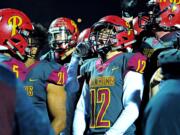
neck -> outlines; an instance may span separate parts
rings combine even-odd
[[[109,51],[106,55],[105,60],[103,60],[104,62],[108,60],[114,56],[118,54],[122,53],[122,51]]]
[[[34,64],[37,60],[33,58],[28,58],[25,63],[26,67],[29,67]]]
[[[109,59],[118,54],[122,53],[122,51],[111,51],[107,53],[106,58]]]

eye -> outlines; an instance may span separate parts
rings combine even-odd
[[[15,43],[21,42],[20,41],[20,40],[15,38],[10,39]]]
[[[121,37],[125,40],[128,40],[128,38],[126,37]]]

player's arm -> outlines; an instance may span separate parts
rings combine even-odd
[[[69,63],[67,72],[68,76],[66,86],[66,90],[70,93],[76,93],[79,89],[79,85],[77,77],[78,69],[79,62],[80,58],[79,56],[73,53],[73,55],[72,55],[70,63]]]
[[[106,135],[123,135],[126,131],[134,122],[137,118],[139,114],[139,109],[140,103],[142,99],[142,97],[144,86],[143,75],[139,73],[133,71],[129,71],[126,75],[124,81],[123,92],[124,90],[123,97],[123,103],[124,109],[119,117],[112,127],[106,132]]]
[[[65,86],[54,85],[56,84],[49,83],[47,86],[47,93],[48,107],[50,112],[53,117],[52,123],[51,124],[57,135],[65,128],[66,122],[66,93],[64,87]]]
[[[149,86],[150,86],[149,89],[150,93],[149,94],[150,98],[154,96],[158,93],[159,89],[159,86],[160,82],[163,78],[161,67],[160,69],[159,67],[153,75],[150,81]]]
[[[73,124],[73,135],[83,135],[86,127],[86,117],[88,114],[88,107],[90,106],[88,102],[89,102],[89,93],[87,93],[88,91],[88,87],[86,83],[84,83],[82,92],[79,100],[77,104],[74,117]]]

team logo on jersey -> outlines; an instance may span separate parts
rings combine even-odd
[[[36,79],[29,78],[29,82],[34,82],[38,80]]]
[[[11,36],[12,36],[16,35],[16,31],[17,27],[21,26],[22,24],[22,18],[18,16],[14,16],[10,17],[8,21],[8,25],[9,25],[12,27],[12,31]]]
[[[115,84],[115,77],[113,76],[102,76],[104,77],[100,77],[92,78],[90,81],[90,87],[95,87],[110,86],[114,86]]]
[[[114,67],[113,66],[112,71],[118,70],[120,68],[118,67]]]

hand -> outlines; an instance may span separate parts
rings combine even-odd
[[[163,78],[162,71],[162,69],[160,68],[158,68],[152,77],[150,82],[150,86],[153,87],[156,85],[158,85]]]
[[[160,68],[157,70],[156,71],[152,77],[150,82],[149,97],[150,98],[156,95],[159,91],[159,84],[164,77],[163,77],[161,68]]]
[[[86,57],[88,54],[90,50],[90,45],[86,42],[80,42],[76,47],[76,54],[80,56],[81,57]]]

